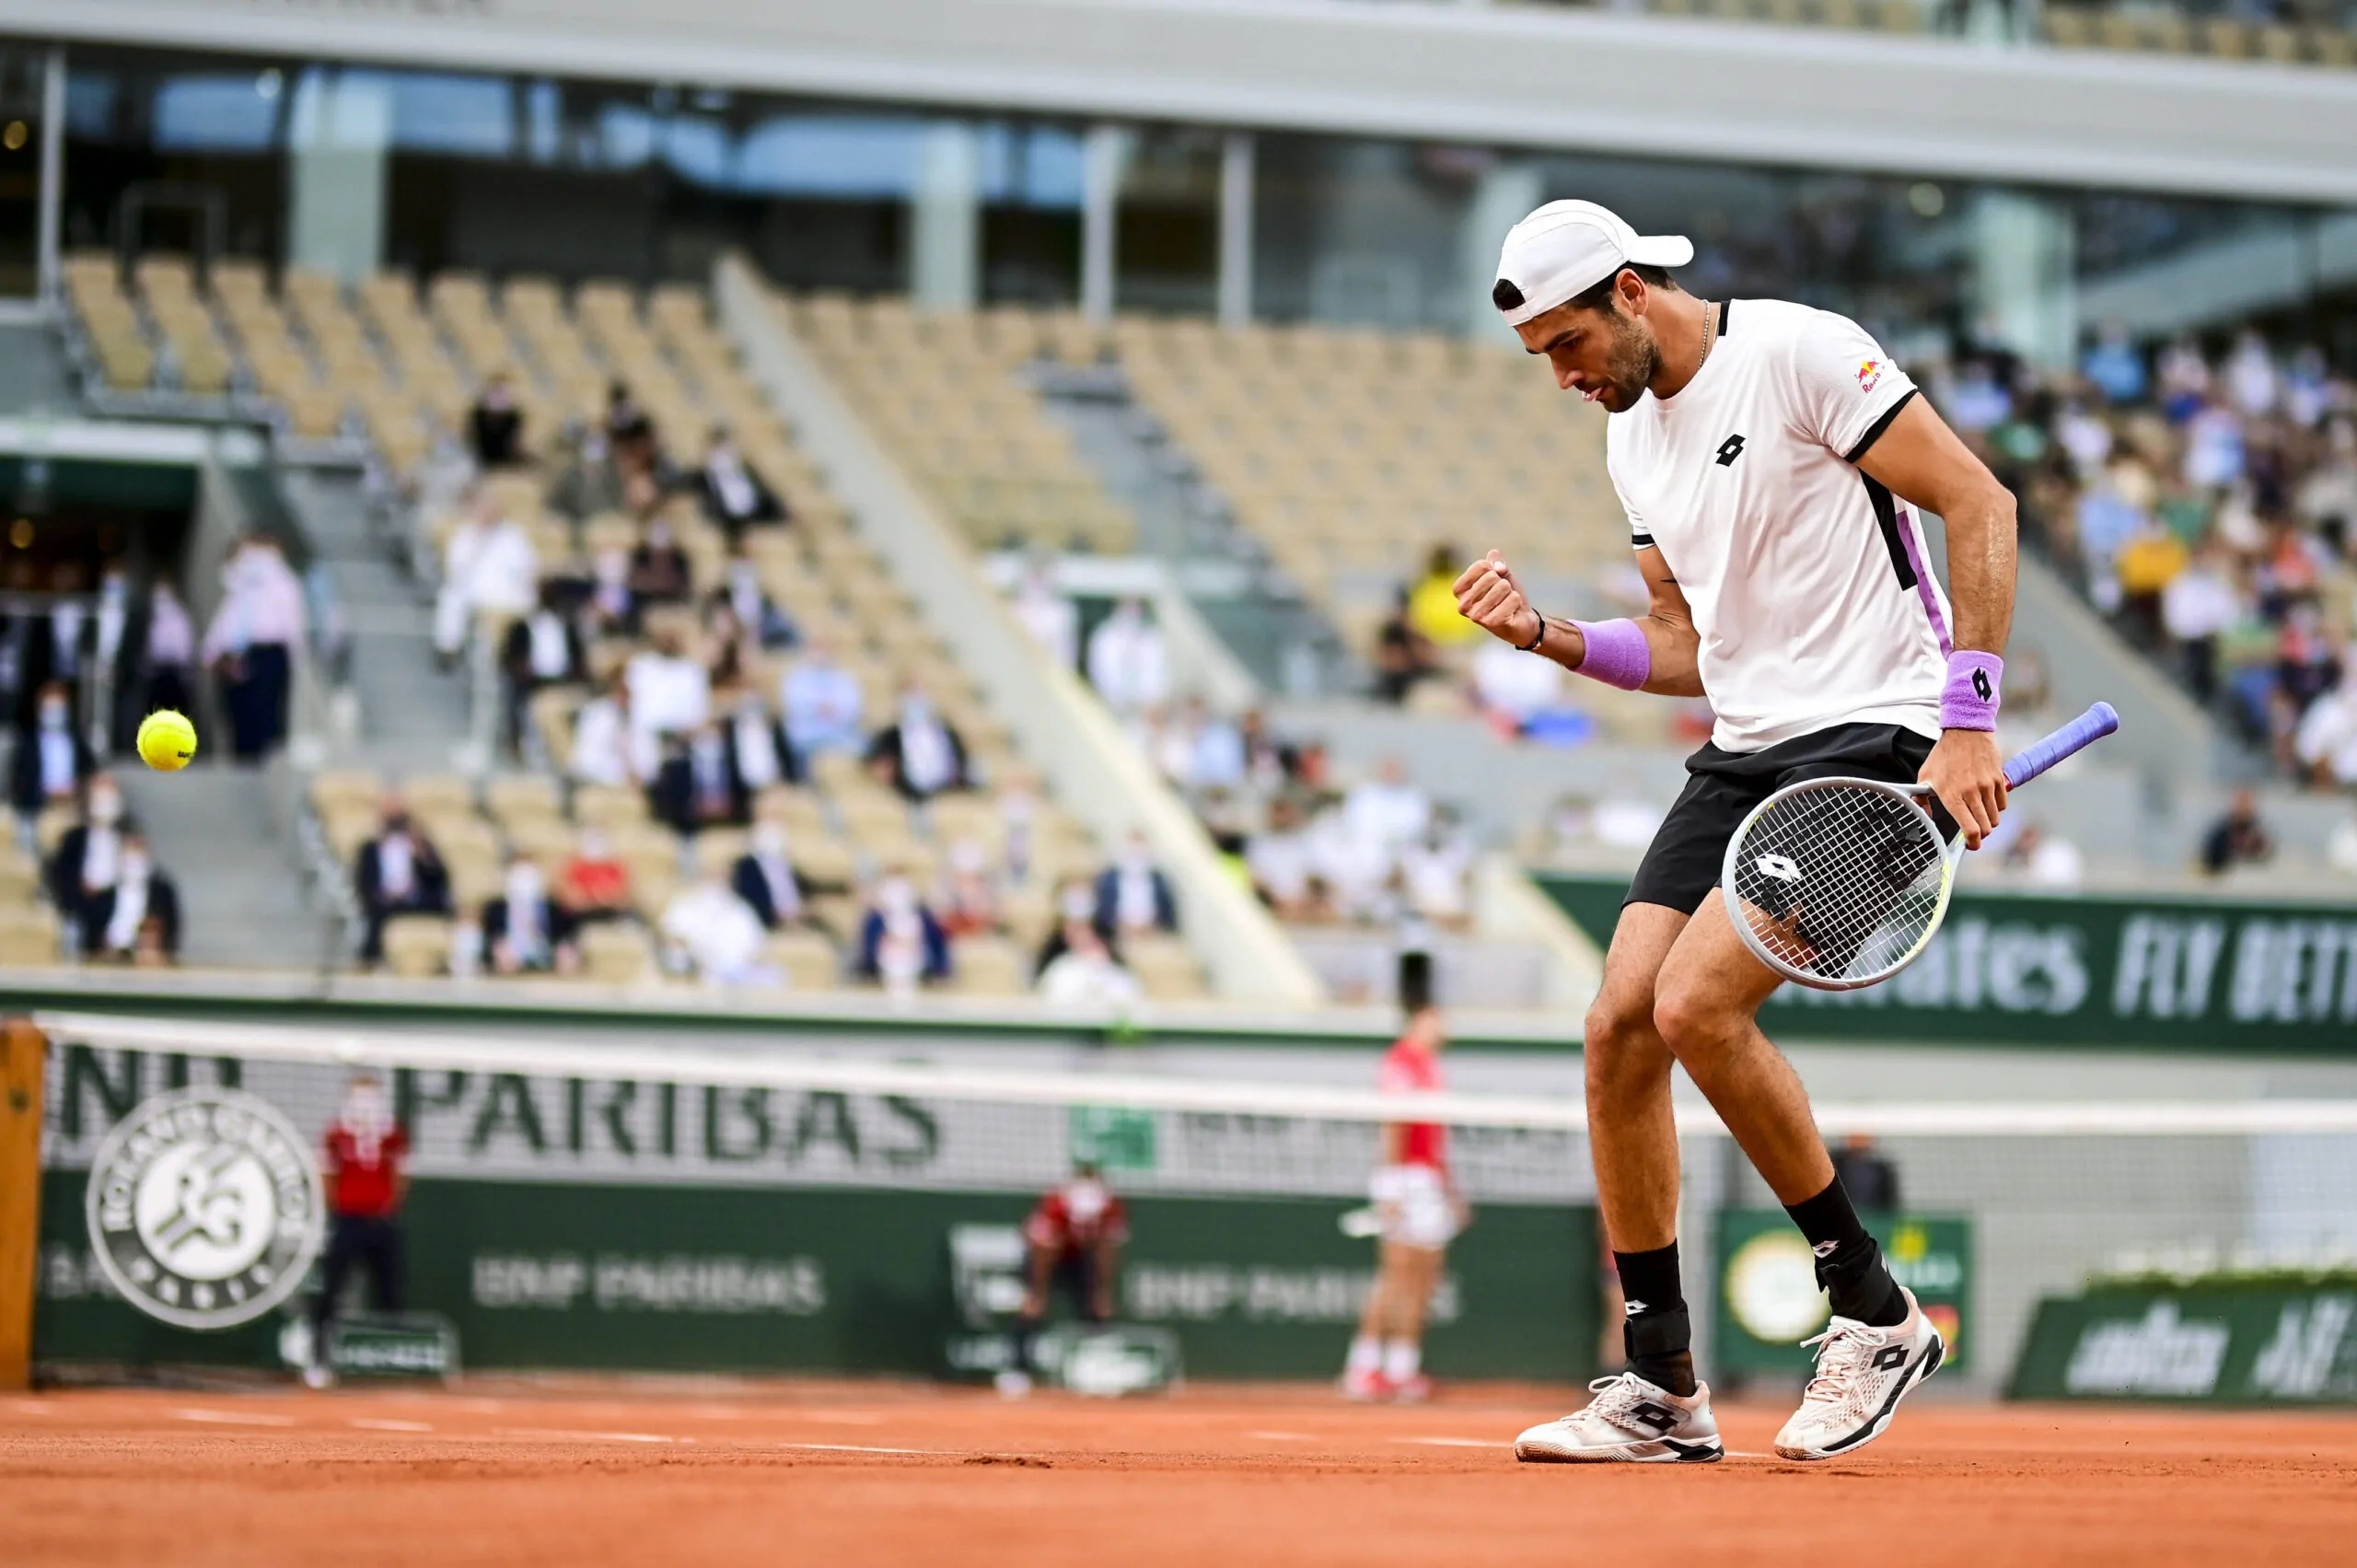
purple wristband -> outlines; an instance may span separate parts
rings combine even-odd
[[[1571,623],[1582,633],[1585,645],[1585,654],[1574,671],[1621,690],[1641,690],[1650,675],[1650,648],[1642,629],[1631,619],[1620,619],[1595,623],[1575,621]]]
[[[1993,731],[2002,699],[2000,691],[2004,661],[1995,654],[1962,648],[1950,654],[1940,704],[1940,723],[1943,729]]]

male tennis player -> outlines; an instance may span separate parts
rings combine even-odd
[[[1782,784],[1836,774],[1931,784],[1972,846],[1995,827],[2007,793],[1993,732],[2015,584],[2014,502],[1864,331],[1839,315],[1775,300],[1701,301],[1668,275],[1693,257],[1684,237],[1644,237],[1596,204],[1557,201],[1532,213],[1507,236],[1492,297],[1530,353],[1547,356],[1560,386],[1608,410],[1607,460],[1651,597],[1643,618],[1587,623],[1541,614],[1498,552],[1469,566],[1456,584],[1461,613],[1506,642],[1618,688],[1710,700],[1716,725],[1631,882],[1585,1028],[1586,1092],[1598,1196],[1626,1298],[1627,1372],[1598,1383],[1587,1409],[1523,1433],[1515,1448],[1524,1460],[1717,1460],[1723,1449],[1705,1388],[1695,1380],[1675,1232],[1679,1173],[1669,1069],[1677,1062],[1701,1090],[1810,1242],[1834,1313],[1800,1406],[1774,1441],[1781,1457],[1817,1460],[1853,1451],[1885,1431],[1901,1397],[1937,1369],[1945,1346],[1910,1293],[1896,1283],[1833,1171],[1797,1074],[1755,1022],[1779,979],[1746,949],[1716,890],[1726,844],[1748,810]],[[1945,517],[1954,608],[1928,570],[1915,506]]]
[[[1341,1390],[1351,1400],[1417,1402],[1431,1397],[1431,1381],[1422,1369],[1422,1343],[1431,1303],[1441,1280],[1447,1245],[1465,1225],[1469,1214],[1450,1176],[1446,1157],[1446,1128],[1435,1122],[1396,1122],[1382,1127],[1382,1161],[1371,1177],[1369,1191],[1380,1226],[1377,1271],[1348,1352]],[[1445,1018],[1429,995],[1428,980],[1400,1037],[1381,1060],[1378,1083],[1385,1093],[1435,1093],[1446,1087],[1440,1059],[1447,1040]]]

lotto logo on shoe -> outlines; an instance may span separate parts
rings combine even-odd
[[[1875,1353],[1873,1363],[1876,1370],[1883,1371],[1894,1370],[1904,1365],[1907,1358],[1906,1346],[1899,1344],[1891,1344],[1884,1347]]]
[[[1678,1425],[1679,1415],[1655,1402],[1646,1401],[1631,1408],[1626,1414],[1626,1420],[1652,1428],[1658,1433],[1666,1433]]]

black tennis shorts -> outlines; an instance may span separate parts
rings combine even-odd
[[[1623,903],[1653,903],[1692,915],[1720,881],[1726,848],[1746,816],[1776,790],[1803,780],[1836,776],[1914,784],[1935,742],[1911,730],[1887,724],[1851,724],[1816,732],[1754,752],[1732,753],[1707,743],[1687,761],[1689,780],[1655,834],[1630,886]]]

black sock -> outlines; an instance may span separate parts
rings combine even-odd
[[[1690,1346],[1690,1323],[1683,1298],[1677,1242],[1663,1248],[1636,1253],[1613,1253],[1625,1304],[1623,1340],[1631,1371],[1679,1397],[1691,1396],[1697,1388]]]
[[[1816,1277],[1829,1294],[1833,1313],[1875,1327],[1893,1326],[1906,1320],[1907,1302],[1889,1272],[1877,1244],[1862,1225],[1837,1175],[1822,1192],[1785,1209],[1816,1252]]]

